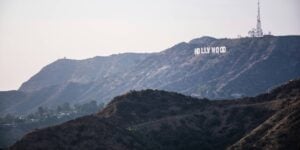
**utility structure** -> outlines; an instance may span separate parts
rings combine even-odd
[[[256,28],[254,28],[248,32],[248,33],[250,37],[263,37],[263,32],[261,23],[260,8],[260,1],[258,0],[258,8],[257,21]]]

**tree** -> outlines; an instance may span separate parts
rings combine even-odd
[[[11,114],[7,114],[3,119],[3,123],[13,123],[15,121],[16,117]]]
[[[62,105],[62,110],[66,112],[73,110],[72,109],[70,105],[70,103],[66,102]]]
[[[41,117],[45,115],[46,115],[46,109],[44,107],[40,106],[39,108],[38,106],[38,110],[37,114],[40,118]]]

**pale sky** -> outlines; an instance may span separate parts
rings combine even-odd
[[[186,41],[206,35],[220,38],[224,37],[235,38],[239,34],[245,36],[249,30],[256,26],[257,4],[257,0],[138,0],[0,0],[0,91],[7,90],[18,89],[21,84],[35,74],[44,66],[60,58],[65,57],[75,59],[82,59],[125,52],[158,52],[170,47],[179,42]],[[264,32],[272,31],[273,35],[300,35],[300,12],[299,8],[300,4],[300,0],[261,0],[261,5],[262,25]]]

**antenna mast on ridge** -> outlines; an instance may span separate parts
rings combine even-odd
[[[263,37],[263,32],[261,23],[260,8],[260,1],[258,0],[258,4],[257,17],[257,21],[256,28],[254,28],[248,32],[249,36],[252,37]]]
[[[256,33],[256,37],[263,37],[263,31],[261,25],[260,9],[260,1],[258,0],[258,13],[257,18]]]

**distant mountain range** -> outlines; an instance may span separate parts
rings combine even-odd
[[[29,80],[22,84],[19,90],[0,92],[0,114],[25,114],[34,111],[40,106],[45,106],[49,107],[58,105],[67,102],[71,104],[80,103],[84,103],[93,100],[106,103],[114,97],[132,90],[155,89],[178,92],[187,95],[191,95],[195,97],[204,97],[216,99],[224,99],[248,96],[253,96],[271,89],[289,80],[300,77],[300,36],[267,36],[260,38],[218,39],[210,37],[203,37],[186,42],[180,43],[170,48],[158,53],[139,54],[129,53],[80,60],[60,59],[46,66]],[[220,46],[227,46],[227,53],[221,54],[194,55],[194,49],[209,46],[213,47]]]
[[[206,99],[199,99],[171,92],[155,90],[132,91],[126,94],[116,97],[109,103],[105,109],[94,115],[87,116],[66,122],[60,125],[37,130],[26,135],[9,149],[14,150],[37,150],[41,149],[46,150],[70,150],[85,149],[94,150],[98,149],[117,150],[181,150],[185,149],[198,150],[220,150],[224,149],[233,150],[247,149],[298,150],[300,149],[300,80],[295,80],[277,88],[268,93],[251,98],[244,98],[237,100],[225,100],[213,101]]]

